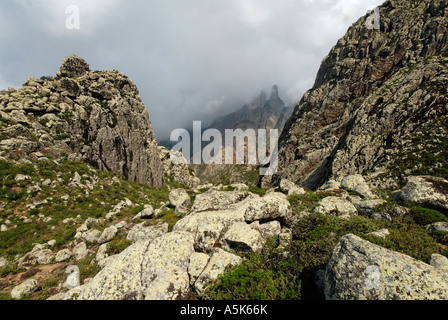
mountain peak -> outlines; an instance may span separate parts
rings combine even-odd
[[[91,71],[87,62],[76,55],[65,57],[56,78],[38,79],[30,77],[24,87],[14,90],[0,92],[0,135],[7,138],[1,141],[0,156],[13,160],[28,161],[45,157],[57,159],[81,160],[85,161],[101,170],[119,173],[129,180],[156,186],[164,186],[163,169],[157,149],[157,145],[147,111],[139,95],[135,83],[125,75],[116,70],[100,71]]]
[[[279,97],[278,86],[276,85],[275,84],[272,88],[270,99],[272,100],[273,99],[279,99]]]

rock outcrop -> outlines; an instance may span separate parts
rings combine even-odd
[[[128,77],[116,70],[102,71],[91,71],[86,61],[74,55],[65,58],[56,78],[37,79],[30,77],[24,87],[16,90],[2,91],[0,95],[0,114],[2,123],[8,125],[0,127],[0,155],[5,158],[16,160],[49,157],[57,159],[62,158],[85,161],[104,171],[111,171],[123,174],[129,180],[156,186],[164,186],[163,168],[157,149],[157,144],[148,115],[148,111],[142,101],[135,83]]]
[[[242,258],[230,251],[249,253],[259,251],[269,237],[281,235],[282,230],[281,223],[285,224],[291,214],[286,196],[279,193],[270,193],[263,197],[244,191],[219,191],[211,190],[197,196],[187,216],[178,221],[171,232],[167,232],[167,225],[145,227],[144,224],[137,225],[129,232],[128,238],[135,242],[118,255],[112,256],[101,271],[87,284],[80,287],[79,300],[121,300],[126,299],[171,300],[187,297],[193,286],[197,293],[204,294],[209,284],[225,271],[227,266],[241,263]]]
[[[366,28],[367,15],[362,17],[353,25],[324,59],[318,72],[313,88],[304,95],[286,124],[279,140],[279,172],[275,177],[264,177],[263,186],[278,183],[283,177],[315,190],[331,179],[340,180],[342,176],[361,173],[381,187],[395,187],[403,174],[409,174],[420,170],[443,175],[446,165],[440,152],[447,149],[446,110],[448,81],[448,4],[444,1],[419,1],[412,4],[403,0],[389,0],[379,7],[380,17],[380,30]],[[433,150],[440,150],[434,154]]]
[[[342,237],[334,250],[326,269],[325,282],[325,295],[327,299],[340,300],[419,300],[423,299],[432,300],[448,300],[448,280],[446,266],[447,258],[439,255],[434,255],[430,265],[399,253],[391,251],[373,244],[351,234]]]
[[[407,184],[402,189],[395,191],[390,195],[394,200],[410,202],[423,206],[435,208],[448,212],[448,181],[441,178],[429,176],[411,176],[407,178]]]

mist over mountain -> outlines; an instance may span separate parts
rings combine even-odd
[[[74,1],[47,0],[25,1],[4,0],[0,2],[0,33],[3,44],[0,48],[0,89],[21,86],[30,75],[39,78],[44,75],[54,75],[57,70],[57,61],[74,53],[88,61],[92,68],[100,70],[117,69],[129,76],[137,84],[142,99],[148,109],[157,140],[167,140],[172,130],[176,128],[188,128],[194,120],[209,121],[208,125],[218,117],[236,111],[262,89],[269,93],[270,88],[275,82],[282,91],[282,97],[286,104],[296,104],[312,84],[322,58],[355,20],[373,6],[381,4],[381,0],[360,1],[354,0],[317,0],[313,1],[291,0],[225,0],[221,1],[199,0],[135,0],[131,1],[117,0]],[[66,9],[68,5],[78,6],[80,11],[80,30],[66,30]]]

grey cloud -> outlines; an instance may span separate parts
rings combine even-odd
[[[172,129],[191,126],[193,120],[203,119],[208,120],[235,110],[262,90],[269,92],[272,85],[278,84],[281,96],[289,103],[298,102],[304,92],[312,86],[315,75],[322,59],[353,22],[366,13],[367,7],[379,5],[383,1],[335,0],[151,0],[115,1],[47,0],[34,1],[16,0],[3,0],[0,4],[0,87],[19,86],[26,81],[27,76],[54,75],[64,57],[75,53],[88,61],[92,69],[117,69],[131,77],[139,87],[142,98],[148,108],[154,129],[159,139],[167,138]],[[78,5],[81,11],[81,30],[65,30],[65,8],[69,5]]]

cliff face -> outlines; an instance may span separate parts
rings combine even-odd
[[[434,175],[445,176],[446,169],[442,154],[447,146],[447,128],[446,123],[448,78],[447,74],[448,28],[448,3],[444,1],[414,1],[390,0],[380,6],[380,30],[366,28],[367,15],[359,19],[323,60],[313,87],[304,95],[286,124],[279,141],[279,173],[273,177],[265,177],[262,184],[269,185],[285,178],[298,182],[314,190],[330,179],[338,180],[341,176],[360,173],[367,176],[374,185],[385,187],[397,186],[402,178],[402,174],[409,174],[424,170]]]
[[[164,183],[163,168],[157,149],[157,144],[147,111],[139,95],[137,87],[131,79],[116,70],[104,71],[90,71],[89,65],[82,59],[74,55],[64,59],[56,78],[45,77],[41,79],[29,78],[23,88],[4,91],[0,94],[0,111],[1,119],[0,138],[1,157],[18,161],[25,161],[35,158],[50,157],[55,159],[64,158],[85,161],[104,171],[111,171],[123,174],[129,180],[161,187]]]

